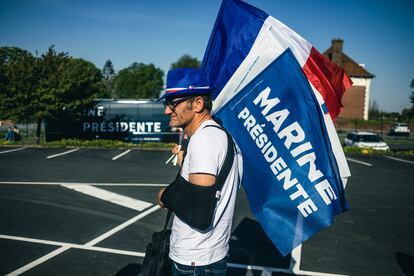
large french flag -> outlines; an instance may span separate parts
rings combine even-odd
[[[223,0],[202,64],[210,82],[216,89],[213,99],[213,111],[232,135],[242,150],[244,161],[243,185],[248,197],[251,209],[268,236],[283,255],[290,253],[294,248],[320,230],[332,224],[333,216],[349,209],[343,194],[350,172],[342,148],[333,124],[333,119],[339,114],[341,107],[341,98],[345,90],[353,84],[343,70],[322,55],[308,42],[281,22],[262,11],[244,2],[237,0]]]

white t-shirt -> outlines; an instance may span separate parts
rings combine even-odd
[[[233,164],[226,181],[223,186],[221,194],[215,213],[212,227],[208,231],[203,232],[191,227],[182,221],[178,217],[174,217],[170,242],[170,251],[169,255],[172,260],[183,265],[190,265],[201,266],[210,264],[218,261],[222,259],[227,255],[229,248],[229,242],[237,190],[241,181],[242,173],[242,158],[240,150],[237,148]],[[224,163],[227,152],[227,137],[224,131],[215,127],[204,127],[208,125],[218,125],[212,120],[208,120],[203,122],[190,139],[187,150],[187,154],[182,165],[181,176],[188,181],[190,173],[205,173],[217,176]]]

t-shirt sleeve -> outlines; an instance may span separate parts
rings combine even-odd
[[[191,154],[189,161],[189,173],[205,173],[214,175],[218,175],[218,170],[222,156],[222,149],[220,149],[220,143],[217,141],[218,137],[214,135],[207,133],[203,133],[202,135],[198,135],[193,137],[188,149]]]

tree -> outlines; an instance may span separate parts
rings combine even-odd
[[[91,63],[82,59],[76,59],[71,57],[66,53],[57,53],[51,46],[48,51],[40,57],[40,62],[41,73],[38,86],[35,93],[38,101],[37,107],[34,116],[38,121],[38,138],[40,135],[40,127],[42,119],[50,119],[59,118],[63,112],[68,112],[75,116],[80,116],[83,110],[89,106],[93,99],[103,97],[105,92],[101,71]]]
[[[408,122],[410,121],[412,117],[414,117],[413,109],[411,108],[404,108],[401,112],[400,121],[404,121]]]
[[[111,97],[114,96],[113,81],[116,75],[114,70],[112,61],[109,58],[105,63],[103,68],[102,71],[103,78],[105,85],[107,94]]]
[[[198,58],[194,58],[187,54],[186,54],[179,58],[177,62],[171,64],[171,68],[169,69],[186,68],[199,68],[201,63],[196,59]]]
[[[413,90],[411,94],[410,98],[410,102],[412,105],[412,110],[414,110],[414,90]],[[411,83],[410,87],[413,89],[414,89],[414,79],[411,81]]]
[[[380,118],[381,114],[381,112],[377,103],[374,99],[373,101],[370,102],[369,111],[369,119],[373,120],[374,119],[376,120]]]
[[[115,70],[114,70],[112,61],[109,58],[105,63],[102,72],[103,78],[106,80],[112,80],[114,78],[115,74]]]
[[[163,71],[160,69],[155,67],[153,64],[134,63],[130,66],[120,71],[115,78],[113,83],[115,91],[115,95],[120,98],[127,98],[131,99],[142,98],[157,98],[159,95],[163,87]]]
[[[66,53],[57,53],[52,46],[47,52],[36,58],[26,51],[15,47],[8,47],[0,48],[0,116],[17,121],[31,119],[37,120],[38,125],[37,129],[38,143],[40,138],[40,130],[42,119],[58,118],[64,110],[70,111],[71,113],[80,115],[83,109],[89,105],[94,98],[101,98],[104,94],[104,86],[101,71],[91,63],[81,59],[76,59],[71,57]]]
[[[405,116],[407,121],[410,121],[414,116],[414,90],[412,90],[411,93],[410,98],[411,108],[410,108],[406,110],[404,109],[402,113],[403,116]],[[414,89],[414,79],[412,79],[410,86],[411,89]]]
[[[0,47],[0,118],[9,119],[16,121],[27,121],[33,118],[34,109],[34,105],[32,105],[34,94],[38,84],[40,70],[38,66],[37,58],[33,57],[32,54],[27,51],[17,47]]]
[[[71,56],[60,72],[60,76],[53,76],[61,78],[56,84],[53,94],[49,95],[53,100],[47,109],[48,113],[47,118],[55,118],[59,116],[63,110],[67,110],[73,115],[80,116],[85,108],[91,104],[93,99],[100,98],[105,95],[105,90],[101,72],[98,68],[90,62],[80,59],[72,58]]]

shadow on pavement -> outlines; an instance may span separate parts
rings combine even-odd
[[[242,221],[237,227],[232,234],[230,242],[230,247],[228,263],[232,263],[244,265],[250,265],[277,268],[289,269],[292,256],[288,255],[284,258],[263,231],[259,223],[256,221],[246,217]],[[141,264],[129,264],[118,272],[115,276],[121,276],[138,275],[141,270]],[[248,272],[244,269],[228,267],[227,275],[262,275],[262,271],[258,270],[252,270]],[[271,275],[289,275],[284,273],[275,273]]]
[[[398,252],[395,254],[396,260],[397,262],[403,271],[406,275],[414,275],[414,257],[408,254],[402,252]]]
[[[141,271],[141,264],[134,263],[130,263],[132,264],[129,264],[116,273],[114,276],[134,276],[139,275],[139,274]]]
[[[230,243],[229,259],[228,262],[233,263],[247,265],[265,266],[268,267],[289,269],[290,265],[291,257],[290,255],[283,257],[266,235],[258,222],[249,218],[244,218],[234,231],[231,238]]]

